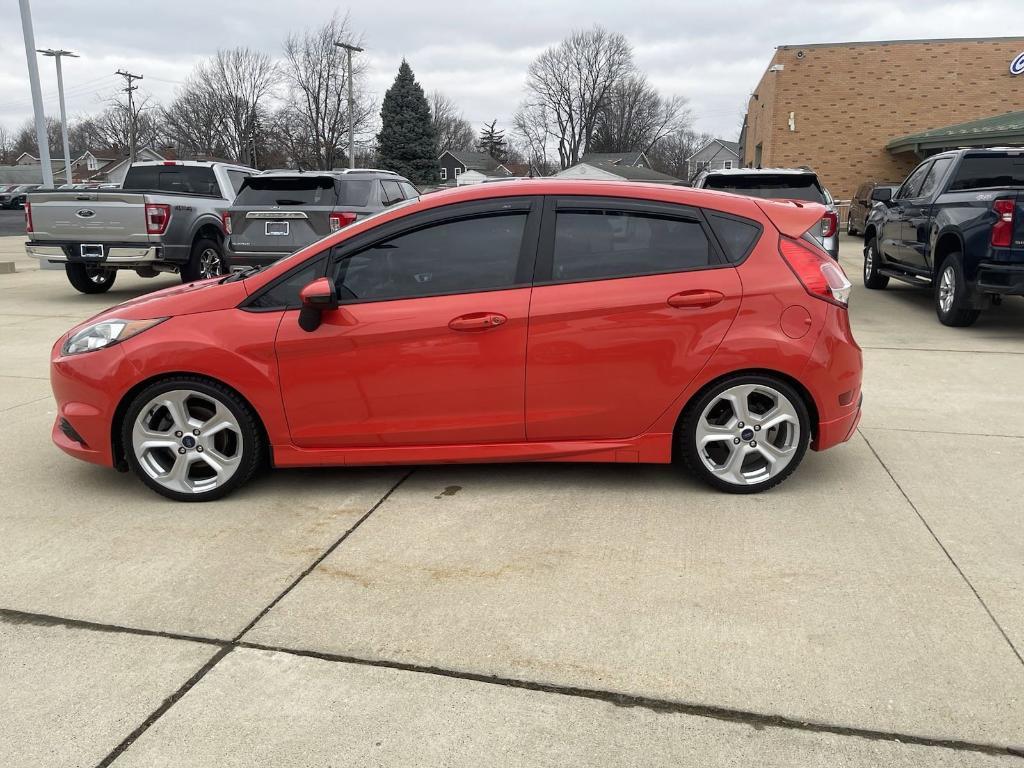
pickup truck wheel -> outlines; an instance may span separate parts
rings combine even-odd
[[[889,277],[879,273],[877,238],[872,238],[867,244],[864,250],[863,282],[866,288],[876,290],[885,288],[889,282]]]
[[[80,263],[66,263],[65,268],[66,274],[71,285],[80,292],[87,294],[99,294],[108,291],[114,283],[116,275],[116,270],[99,266]]]
[[[182,266],[181,271],[182,282],[187,283],[216,277],[226,273],[226,269],[220,244],[215,239],[200,237],[193,245],[188,263]]]
[[[935,287],[935,299],[938,318],[945,326],[964,327],[972,325],[980,315],[981,311],[970,306],[968,286],[961,265],[962,255],[957,251],[948,255],[941,265]]]
[[[800,463],[808,447],[811,430],[808,409],[800,395],[788,384],[773,377],[758,375],[737,375],[721,381],[687,406],[678,432],[680,454],[690,470],[711,486],[730,493],[745,494],[767,490],[785,480]]]

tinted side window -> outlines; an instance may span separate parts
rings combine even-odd
[[[127,172],[123,188],[127,190],[156,190],[174,193],[188,193],[212,196],[220,196],[220,191],[212,168],[199,166],[159,165],[150,166],[134,166]]]
[[[294,308],[302,305],[298,295],[302,289],[316,278],[322,276],[323,272],[324,258],[317,258],[303,267],[291,273],[279,281],[251,302],[250,307],[267,309],[272,308]]]
[[[552,280],[559,281],[604,279],[670,272],[708,266],[710,262],[710,247],[700,222],[652,213],[596,209],[592,210],[564,210],[557,212],[552,272]]]
[[[376,243],[365,250],[344,258],[335,265],[333,275],[341,301],[374,301],[501,289],[514,287],[527,213],[489,215],[435,224]]]
[[[244,181],[251,174],[236,170],[227,170],[227,174],[232,188],[235,195],[237,195]]]
[[[919,166],[908,178],[901,187],[895,197],[901,199],[916,197],[917,190],[920,189],[931,163],[927,162]]]
[[[738,263],[744,259],[757,241],[762,230],[760,226],[752,221],[744,220],[713,213],[708,213],[708,218],[712,228],[725,251],[726,257],[731,263]]]
[[[935,160],[920,190],[917,194],[918,197],[927,197],[932,195],[936,190],[940,181],[944,176],[953,158],[946,157]]]
[[[1017,153],[992,153],[983,155],[966,155],[962,159],[953,182],[949,187],[949,191],[1005,186],[1024,186],[1024,155]]]
[[[382,181],[382,200],[385,206],[388,206],[403,200],[401,189],[398,183],[394,181]]]

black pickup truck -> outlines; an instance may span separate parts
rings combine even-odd
[[[999,303],[1004,295],[1024,295],[1024,148],[1000,148],[996,149],[962,149],[934,155],[919,164],[896,191],[881,186],[871,194],[875,204],[865,224],[864,283],[868,289],[883,289],[891,279],[933,287],[938,320],[949,326],[969,326],[976,321],[982,310]]]

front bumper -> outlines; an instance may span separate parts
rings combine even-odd
[[[24,245],[28,256],[44,261],[59,263],[86,263],[110,265],[143,265],[160,261],[160,248],[156,246],[140,245],[104,245],[104,258],[83,258],[77,254],[79,243],[62,245],[34,243],[30,242]]]

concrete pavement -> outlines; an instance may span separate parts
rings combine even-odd
[[[0,414],[3,418],[0,467],[0,765],[565,765],[1024,765],[1024,528],[1017,501],[1024,493],[1021,376],[1024,371],[1024,301],[1010,300],[968,330],[939,326],[924,293],[895,285],[880,293],[860,289],[857,243],[843,242],[844,264],[856,285],[850,314],[866,358],[865,421],[851,444],[809,457],[797,475],[769,494],[740,498],[715,495],[672,467],[517,465],[275,472],[216,505],[176,505],[156,497],[133,478],[76,462],[49,445],[54,410],[46,378],[49,346],[65,328],[116,301],[175,282],[173,275],[149,281],[121,274],[112,294],[78,296],[59,272],[38,271],[31,262],[0,278]],[[21,238],[0,238],[0,258],[20,247]]]

